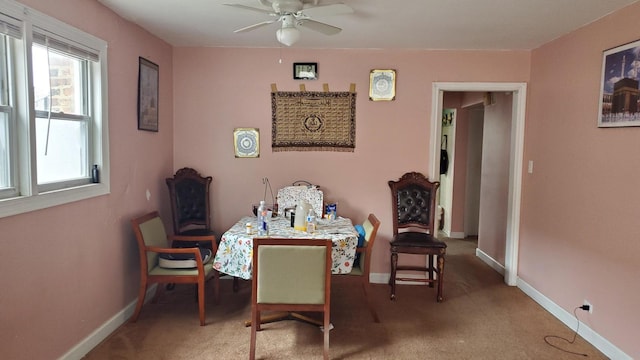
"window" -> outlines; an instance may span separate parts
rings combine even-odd
[[[109,193],[109,182],[106,69],[106,43],[101,40],[11,0],[0,0],[0,217],[7,216]],[[101,171],[100,183],[91,184],[91,169],[96,164]]]

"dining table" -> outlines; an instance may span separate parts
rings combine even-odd
[[[212,266],[221,273],[247,280],[252,279],[253,237],[331,239],[332,243],[332,274],[346,274],[351,272],[358,242],[358,234],[349,218],[339,216],[334,219],[317,219],[316,229],[311,233],[295,229],[291,224],[291,220],[283,216],[272,217],[268,223],[268,234],[259,236],[257,230],[257,216],[245,216],[240,219],[228,230],[222,236]]]

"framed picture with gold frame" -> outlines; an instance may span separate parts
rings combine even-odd
[[[234,140],[235,158],[255,158],[259,157],[259,128],[234,128]]]
[[[370,71],[370,80],[369,99],[372,101],[390,101],[395,100],[396,84],[396,71],[391,69],[375,69]]]

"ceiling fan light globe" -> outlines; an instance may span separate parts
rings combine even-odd
[[[293,27],[284,27],[276,31],[276,37],[279,42],[287,46],[290,46],[297,42],[301,37],[301,33],[297,28]]]

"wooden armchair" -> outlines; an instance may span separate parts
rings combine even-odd
[[[367,219],[364,221],[362,225],[365,231],[365,238],[363,246],[359,246],[356,250],[356,254],[359,254],[359,258],[348,275],[355,276],[360,276],[362,287],[369,310],[373,318],[374,322],[379,323],[380,321],[376,311],[369,297],[370,281],[370,267],[372,251],[380,224],[380,222],[374,214],[369,214]]]
[[[214,236],[200,236],[196,237],[172,236],[168,237],[165,231],[164,225],[157,211],[132,219],[131,222],[139,248],[140,264],[140,274],[141,278],[137,304],[132,320],[136,322],[142,308],[148,286],[155,283],[165,283],[169,284],[190,283],[197,284],[197,290],[200,325],[205,326],[205,281],[214,278],[214,297],[217,304],[219,293],[219,273],[212,267],[213,255],[207,263],[203,263],[200,249],[196,247],[190,248],[171,248],[167,241],[196,241],[203,244],[207,242],[215,253],[217,247]],[[196,264],[196,268],[164,268],[159,266],[159,256],[163,254],[192,254]],[[161,294],[164,287],[157,286],[154,302]]]

